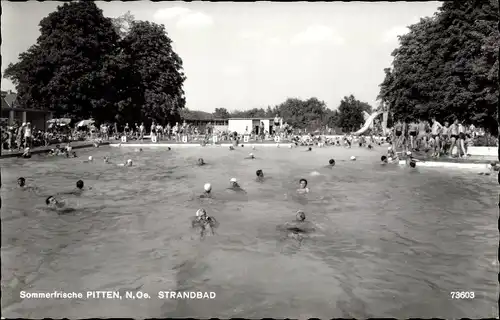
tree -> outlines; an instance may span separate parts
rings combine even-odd
[[[118,35],[120,39],[122,39],[127,35],[135,21],[135,17],[129,11],[124,14],[116,18],[112,19],[113,26],[115,31]]]
[[[294,127],[302,129],[306,128],[312,130],[318,129],[324,125],[329,110],[324,102],[314,97],[304,101],[296,98],[290,98],[276,107],[276,114],[278,114],[285,119],[288,123]]]
[[[180,121],[180,111],[185,105],[185,100],[183,88],[183,84],[186,78],[182,70],[182,60],[172,49],[171,41],[166,32],[164,26],[145,21],[135,21],[126,35],[120,43],[121,50],[119,60],[121,64],[125,66],[127,83],[126,91],[131,93],[121,103],[118,112],[124,115],[130,114],[128,110],[139,108],[143,119],[157,121],[162,123]]]
[[[213,114],[213,117],[219,119],[227,119],[231,116],[226,108],[216,108]]]
[[[342,100],[338,109],[338,126],[345,132],[351,132],[357,130],[364,122],[363,111],[367,110],[371,111],[371,107],[368,104],[355,99],[353,95],[348,96],[350,97],[346,97]]]
[[[101,10],[92,2],[80,2],[65,3],[39,22],[41,34],[34,45],[27,52],[19,54],[19,62],[9,65],[3,76],[13,81],[16,86],[19,100],[24,107],[42,109],[53,111],[56,116],[66,115],[75,118],[84,118],[106,114],[112,106],[112,101],[104,92],[108,85],[106,77],[102,72],[104,63],[109,55],[113,53],[117,45],[117,36],[112,26],[110,19],[104,17]]]
[[[468,0],[456,2],[445,2],[434,17],[423,19],[418,23],[410,27],[410,32],[400,38],[400,46],[392,54],[394,58],[392,70],[386,69],[386,76],[381,86],[379,98],[390,106],[396,120],[425,119],[434,116],[441,120],[451,120],[456,117],[467,122],[482,126],[493,132],[497,132],[496,109],[498,102],[498,45],[500,38],[496,25],[499,19],[498,8],[498,0],[490,0],[482,1]]]

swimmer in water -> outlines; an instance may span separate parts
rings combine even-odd
[[[262,170],[260,169],[256,171],[256,177],[257,175],[256,180],[258,182],[263,182],[264,180],[264,175]]]
[[[286,223],[282,225],[276,227],[277,231],[286,232],[289,234],[287,236],[301,241],[303,240],[303,236],[308,234],[314,232],[316,228],[315,228],[314,224],[309,221],[306,221],[306,214],[301,210],[297,210],[295,221]]]
[[[244,158],[247,159],[255,159],[255,157],[253,153],[250,153],[248,157]]]
[[[203,239],[206,234],[207,231],[210,231],[212,235],[216,235],[214,229],[218,227],[219,224],[215,218],[211,216],[208,216],[205,209],[201,208],[202,209],[197,210],[196,215],[192,220],[192,229],[199,228],[200,232],[200,238]]]
[[[49,208],[54,209],[63,209],[65,208],[65,204],[64,201],[60,201],[58,200],[53,196],[48,196],[46,200],[46,204]]]
[[[17,179],[17,183],[21,190],[28,191],[38,191],[38,189],[37,187],[29,186],[26,185],[26,179],[24,177],[20,177]]]
[[[230,181],[230,187],[228,188],[227,189],[239,192],[245,192],[245,190],[241,188],[241,187],[238,183],[236,178],[231,178]]]
[[[90,156],[89,155],[88,160],[84,160],[83,162],[85,163],[89,163],[93,162],[93,158],[94,157]]]
[[[309,189],[307,186],[308,183],[306,179],[303,178],[299,180],[299,184],[300,186],[298,190],[297,188],[297,193],[303,194],[308,193],[309,193],[310,190]]]
[[[203,194],[198,197],[200,198],[213,198],[212,194],[211,193],[212,188],[210,183],[206,183],[204,186],[204,192]]]
[[[307,147],[309,148],[305,151],[307,152],[312,151],[312,148],[311,147]]]
[[[384,165],[388,163],[388,159],[387,156],[383,155],[382,157],[381,155],[381,164]]]
[[[85,188],[84,189],[84,184],[83,180],[78,180],[76,183],[76,187],[74,190],[67,192],[58,193],[58,195],[81,195],[85,190],[89,190],[93,189],[91,187]]]
[[[335,161],[334,159],[330,159],[329,162],[330,163],[326,166],[324,167],[329,168],[330,168],[330,169],[334,167],[335,165]]]
[[[234,147],[233,146],[229,146],[229,150],[232,151],[234,150]]]
[[[118,164],[118,166],[127,167],[131,167],[133,164],[132,160],[130,159],[129,158],[126,162]]]
[[[416,167],[416,159],[413,158],[412,153],[411,151],[407,151],[406,155],[407,155],[406,163],[409,167],[414,168]]]
[[[202,166],[206,164],[207,163],[205,163],[203,158],[199,158],[197,162],[198,166]]]

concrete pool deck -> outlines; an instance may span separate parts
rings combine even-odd
[[[90,141],[72,141],[71,144],[72,149],[78,149],[92,147],[94,146],[94,143]],[[52,144],[51,145],[40,147],[35,147],[30,150],[32,155],[36,154],[40,154],[47,153],[57,145]],[[0,157],[0,159],[7,158],[18,157],[22,156],[24,151],[8,151],[2,150]],[[101,142],[100,145],[101,146],[109,145],[111,142]],[[60,145],[66,145],[66,143],[60,143]]]

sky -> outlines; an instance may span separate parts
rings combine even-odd
[[[379,104],[376,100],[384,75],[383,68],[390,67],[392,60],[391,53],[398,45],[397,36],[409,31],[406,27],[436,12],[441,2],[297,2],[293,3],[265,2],[242,3],[232,2],[150,2],[146,1],[124,2],[96,2],[106,17],[117,17],[129,11],[139,20],[146,20],[164,24],[175,50],[183,60],[184,71],[187,77],[184,86],[187,107],[192,110],[212,112],[217,108],[225,108],[229,110],[244,110],[277,105],[289,98],[307,99],[313,96],[324,101],[329,108],[336,109],[343,97],[352,94],[359,100],[367,102],[375,107]],[[17,61],[18,55],[35,43],[39,33],[38,22],[52,11],[62,2],[18,2],[2,1],[1,31],[2,35],[2,72],[9,63]],[[2,90],[16,90],[11,81],[1,78]]]

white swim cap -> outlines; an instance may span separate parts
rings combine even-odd
[[[234,183],[238,181],[237,180],[236,178],[232,178],[231,177],[230,182]]]
[[[290,150],[292,147],[291,143],[289,146]]]
[[[211,191],[212,188],[210,183],[206,183],[204,186],[204,190],[207,192]]]
[[[390,157],[389,156],[388,161],[393,161],[393,159],[394,158]]]
[[[252,153],[250,153],[249,156],[252,157],[255,155]]]
[[[356,158],[355,156],[351,156],[350,159],[351,160],[353,161],[357,159]]]
[[[392,150],[392,146],[390,146],[389,145],[388,150]]]
[[[206,215],[206,213],[205,209],[201,208],[202,209],[198,209],[196,213],[196,217],[200,217]]]
[[[255,150],[255,146],[252,146],[252,149]]]
[[[132,164],[132,160],[130,159],[128,159],[127,162],[127,164],[131,165]]]
[[[89,156],[88,159],[89,161],[93,161],[93,157],[91,156]]]

